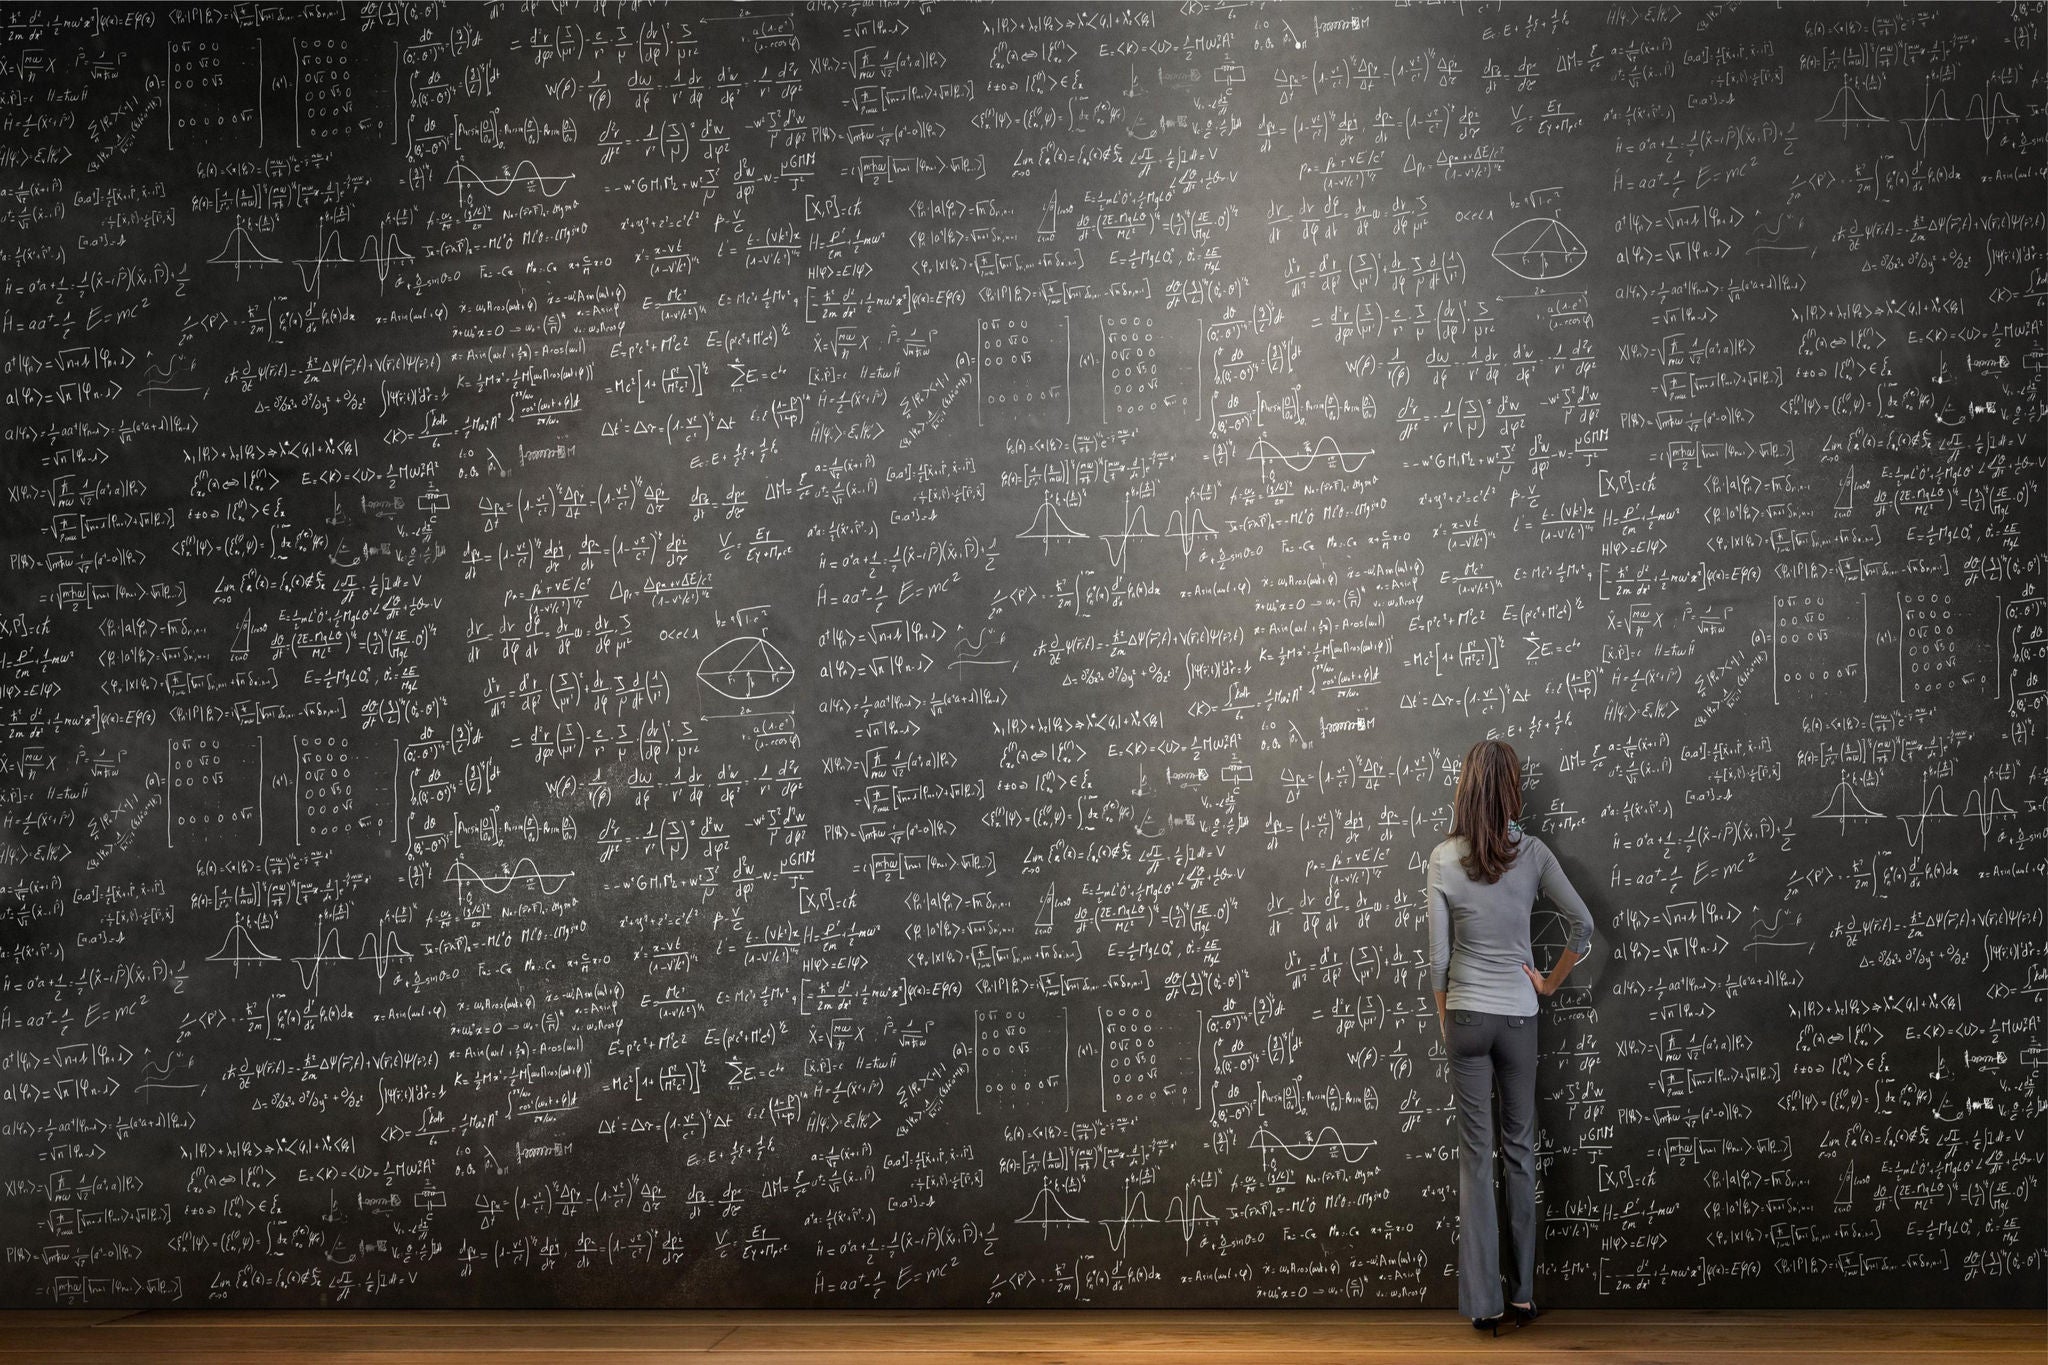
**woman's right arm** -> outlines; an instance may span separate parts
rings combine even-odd
[[[1567,946],[1562,950],[1558,959],[1548,974],[1538,974],[1533,967],[1525,963],[1523,968],[1539,995],[1547,997],[1560,987],[1578,961],[1582,960],[1582,954]]]
[[[1561,986],[1573,968],[1589,951],[1594,927],[1591,912],[1566,876],[1552,851],[1544,844],[1539,883],[1542,894],[1566,913],[1572,923],[1566,945],[1548,973],[1541,976],[1525,963],[1524,969],[1541,995],[1548,996]]]

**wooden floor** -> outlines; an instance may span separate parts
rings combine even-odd
[[[2037,1311],[1737,1311],[1556,1310],[1497,1339],[1481,1336],[1450,1311],[839,1311],[209,1311],[0,1312],[0,1365],[200,1365],[204,1363],[317,1362],[321,1365],[480,1365],[484,1362],[665,1365],[1059,1365],[1072,1361],[1159,1365],[1272,1362],[1276,1365],[1368,1365],[1496,1359],[1516,1364],[1641,1362],[1651,1365],[2000,1365],[2048,1361],[2048,1315]]]

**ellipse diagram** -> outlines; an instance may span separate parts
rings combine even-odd
[[[795,678],[795,667],[778,648],[761,636],[739,636],[722,643],[705,656],[698,666],[696,674],[700,681],[722,696],[739,701],[754,701],[773,696],[787,688]]]
[[[1562,278],[1582,266],[1589,255],[1586,246],[1569,228],[1554,218],[1538,217],[1526,220],[1501,235],[1492,248],[1492,258],[1512,273],[1525,280],[1538,281]]]

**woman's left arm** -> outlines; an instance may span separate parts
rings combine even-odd
[[[1430,976],[1441,1035],[1446,1032],[1448,971],[1452,944],[1452,932],[1449,909],[1440,885],[1436,858],[1433,851],[1426,866],[1425,896],[1430,962]]]

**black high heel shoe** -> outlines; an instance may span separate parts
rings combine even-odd
[[[1476,1331],[1488,1332],[1497,1338],[1500,1333],[1500,1328],[1506,1316],[1504,1313],[1485,1317],[1471,1318],[1471,1325]]]
[[[1507,1309],[1515,1319],[1517,1326],[1527,1326],[1540,1316],[1542,1311],[1532,1300],[1527,1306],[1510,1304]]]

